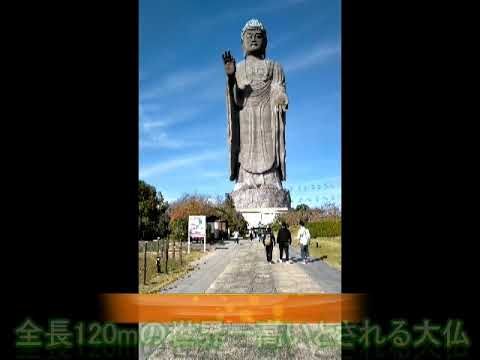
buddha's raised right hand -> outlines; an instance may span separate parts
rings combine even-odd
[[[229,78],[233,77],[235,75],[236,69],[235,61],[234,57],[230,54],[230,51],[226,51],[222,56],[224,62],[225,70],[226,73]]]

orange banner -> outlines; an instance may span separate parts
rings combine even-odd
[[[362,294],[241,294],[180,294],[170,295],[126,294],[102,294],[101,299],[103,320],[118,323],[178,322],[183,321],[195,322],[216,321],[227,323],[250,323],[274,321],[278,322],[301,323],[341,323],[342,321],[359,322],[366,316],[365,300],[366,296]]]

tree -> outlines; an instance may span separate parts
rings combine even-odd
[[[159,191],[158,195],[159,203],[158,210],[159,208],[158,222],[156,230],[157,236],[163,239],[164,238],[168,235],[170,231],[169,226],[170,219],[168,213],[168,209],[169,205],[168,202],[164,201],[164,199],[161,193]]]
[[[325,215],[325,216],[335,218],[341,217],[341,212],[339,208],[336,204],[332,202],[328,202],[323,205],[321,209]]]
[[[247,223],[241,214],[236,211],[232,200],[229,196],[223,201],[218,198],[214,201],[210,201],[208,197],[200,195],[184,195],[183,197],[169,206],[168,212],[170,219],[170,228],[172,232],[172,239],[181,240],[186,240],[188,231],[188,216],[195,215],[215,216],[227,221],[230,228],[238,230],[242,235],[246,233]],[[211,233],[207,230],[207,236]]]
[[[207,197],[199,195],[184,195],[182,198],[172,204],[171,204],[169,212],[170,218],[172,222],[179,219],[185,219],[188,223],[188,217],[192,215],[203,215],[208,216],[215,215],[217,211],[216,206],[209,201]]]
[[[227,221],[230,229],[237,230],[243,236],[246,232],[248,224],[244,218],[240,213],[236,211],[233,201],[230,196],[227,196],[222,204],[218,208],[218,215],[222,218]]]
[[[184,219],[177,219],[172,221],[171,226],[171,236],[173,243],[173,249],[172,258],[175,259],[175,244],[177,239],[180,243],[179,250],[181,264],[183,261],[182,256],[183,248],[183,244],[182,246],[183,241],[187,240],[188,226],[188,220]]]
[[[168,213],[167,215],[168,204],[164,199],[161,193],[156,191],[155,187],[139,179],[138,196],[138,214],[139,234],[139,238],[144,239],[152,239],[158,236],[165,236],[168,231]]]
[[[297,205],[297,206],[295,210],[298,211],[306,211],[310,210],[309,206],[305,204],[301,204]]]

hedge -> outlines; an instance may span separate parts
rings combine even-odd
[[[328,219],[317,222],[306,223],[306,226],[310,232],[311,238],[322,237],[332,237],[341,236],[341,221],[338,219]]]
[[[338,219],[325,219],[320,221],[314,222],[309,222],[305,225],[309,230],[312,238],[321,237],[334,237],[341,236],[341,219],[337,218]],[[280,228],[280,221],[276,221],[272,226],[273,233],[277,233]],[[291,231],[295,225],[289,227]]]

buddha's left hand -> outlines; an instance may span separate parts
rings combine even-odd
[[[275,99],[275,105],[276,107],[281,109],[285,112],[288,108],[288,98],[286,94],[285,93],[281,93],[277,95]]]

